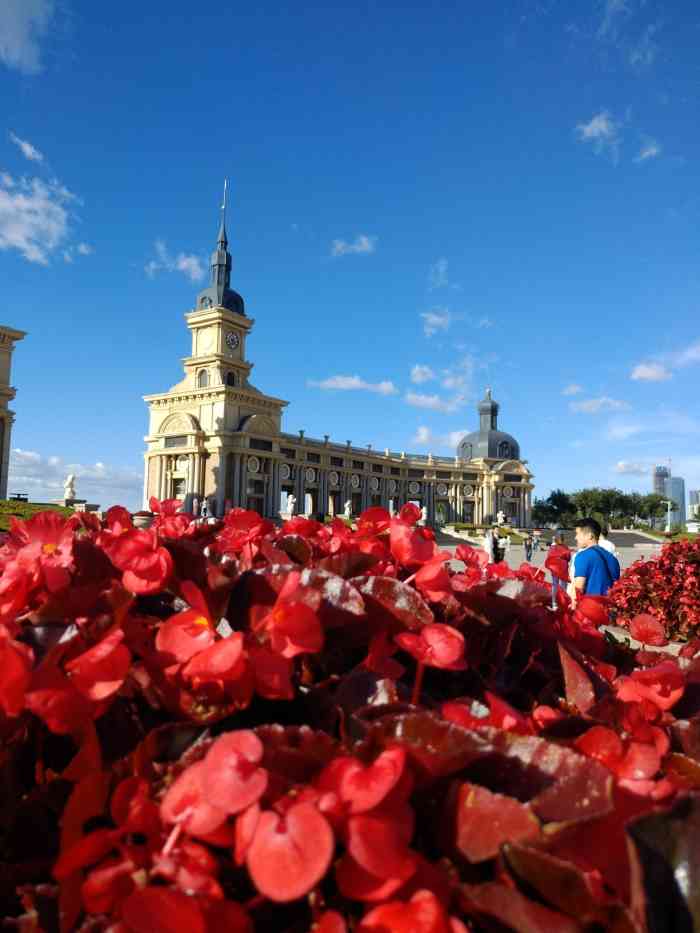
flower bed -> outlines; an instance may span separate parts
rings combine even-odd
[[[700,709],[695,668],[608,643],[596,627],[606,617],[604,604],[584,597],[573,612],[564,593],[554,614],[542,570],[485,564],[484,552],[459,546],[464,569],[456,573],[411,505],[394,518],[378,507],[362,513],[355,530],[296,517],[278,529],[255,513],[235,509],[221,522],[204,525],[177,511],[179,502],[151,502],[156,518],[150,529],[135,529],[126,510],[113,507],[102,524],[93,515],[42,514],[14,526],[0,553],[0,787],[0,915],[11,930],[128,933],[204,933],[266,931],[285,933],[462,933],[466,930],[571,933],[598,928],[626,933],[691,928],[700,921],[695,885],[700,814]]]
[[[621,575],[620,579],[610,591],[610,602],[616,622],[627,627],[633,618],[641,613],[650,615],[662,626],[666,638],[670,640],[685,639],[697,636],[700,623],[700,540],[685,539],[666,544],[659,555],[650,559],[637,561]]]

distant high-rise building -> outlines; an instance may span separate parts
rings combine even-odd
[[[700,504],[700,490],[688,490],[688,501],[690,506],[696,506]]]
[[[673,525],[679,524],[684,525],[687,519],[686,513],[685,492],[685,482],[683,478],[679,477],[667,477],[665,484],[665,495],[676,504],[676,508],[671,512],[671,521]]]
[[[658,495],[667,496],[666,487],[666,482],[671,476],[670,468],[662,465],[658,465],[654,467],[653,476],[653,493]]]

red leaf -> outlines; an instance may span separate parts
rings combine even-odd
[[[355,577],[351,581],[364,597],[366,607],[371,620],[381,627],[389,627],[393,633],[405,630],[418,631],[424,626],[434,622],[434,615],[427,604],[414,588],[391,577],[381,576]]]
[[[283,817],[269,810],[261,814],[252,842],[248,850],[246,861],[252,880],[261,894],[276,902],[288,902],[304,896],[320,881],[329,868],[334,850],[334,836],[329,824],[312,803],[299,803],[292,806]]]
[[[439,901],[432,892],[424,890],[416,892],[409,902],[394,901],[374,908],[363,918],[357,928],[357,933],[420,933],[450,933],[451,929],[449,916]]]
[[[530,806],[510,797],[493,793],[487,789],[474,784],[464,783],[460,786],[457,802],[456,823],[456,847],[472,864],[497,857],[503,843],[535,839],[540,835],[540,825]]]
[[[578,664],[560,642],[558,647],[564,678],[567,702],[578,709],[581,713],[586,713],[594,704],[596,699],[593,684],[583,668]]]

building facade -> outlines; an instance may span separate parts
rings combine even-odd
[[[667,496],[666,483],[671,475],[670,468],[662,465],[658,465],[654,467],[653,476],[653,484],[652,489],[653,493],[662,496]]]
[[[26,337],[26,332],[21,331],[0,325],[0,499],[6,499],[8,490],[8,478],[11,443],[11,433],[15,415],[9,408],[9,403],[15,398],[16,390],[10,385],[12,356],[16,343]]]
[[[676,507],[671,512],[671,521],[673,525],[685,525],[687,518],[685,496],[685,482],[682,477],[671,476],[666,479],[665,490],[665,496],[670,500],[674,502]]]
[[[511,524],[529,526],[533,478],[514,438],[498,430],[498,407],[489,390],[479,405],[480,429],[462,440],[455,457],[432,457],[332,442],[327,434],[322,440],[282,431],[282,413],[288,402],[260,391],[249,381],[253,365],[246,358],[246,343],[255,321],[247,316],[243,298],[230,287],[231,261],[223,218],[211,262],[211,284],[198,295],[195,308],[184,316],[191,335],[191,354],[184,359],[184,378],[167,392],[144,396],[149,409],[149,430],[145,440],[144,509],[150,498],[183,498],[189,511],[195,499],[207,502],[209,513],[222,516],[231,506],[252,509],[276,519],[291,494],[296,498],[296,512],[319,518],[342,514],[348,501],[355,516],[374,504],[396,510],[409,500],[426,509],[429,523],[463,522],[491,524],[500,511]]]

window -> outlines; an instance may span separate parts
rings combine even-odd
[[[400,476],[401,472],[400,468],[396,467],[390,467],[390,472],[392,476]]]
[[[364,470],[365,466],[365,463],[361,461],[353,460],[352,463],[352,467],[353,469]]]
[[[280,448],[280,453],[289,459],[296,459],[296,450],[289,448]]]
[[[307,453],[306,458],[307,462],[316,463],[320,463],[320,455],[313,453]]]
[[[249,447],[253,449],[261,450],[266,451],[272,451],[273,445],[271,441],[261,439],[251,438],[249,443]]]
[[[379,474],[383,473],[383,466],[379,464],[373,464],[372,467],[372,472],[375,473],[379,473]]]
[[[197,384],[198,388],[205,388],[209,386],[209,374],[207,370],[200,370],[197,376]]]
[[[476,482],[478,479],[478,474],[474,473],[465,473],[461,475],[464,482]]]
[[[183,435],[179,436],[169,436],[164,439],[164,447],[169,448],[187,446],[187,437]]]
[[[343,462],[344,464],[343,458],[339,457],[330,457],[330,465],[337,467],[343,467]]]
[[[509,458],[511,455],[511,445],[507,442],[504,441],[499,443],[498,448],[498,457]]]
[[[460,449],[460,455],[462,459],[472,460],[473,454],[472,445],[467,443],[462,445]]]
[[[505,481],[511,483],[520,483],[522,480],[522,476],[515,474],[507,474],[503,476]]]
[[[237,383],[236,377],[236,373],[232,371],[228,371],[226,375],[226,385],[231,387],[235,387]]]
[[[448,472],[438,472],[435,476],[439,479],[448,479],[448,481],[451,477],[451,474]]]
[[[417,469],[408,469],[408,478],[422,478],[424,475],[424,471]]]

